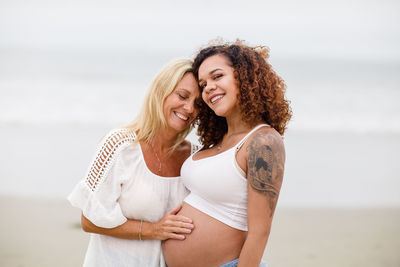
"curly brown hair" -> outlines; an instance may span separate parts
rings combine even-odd
[[[285,95],[286,87],[284,81],[275,72],[272,67],[267,61],[269,54],[268,48],[264,46],[251,46],[245,45],[243,41],[238,40],[233,43],[227,43],[216,45],[212,45],[201,50],[194,59],[193,68],[195,75],[198,79],[198,71],[200,66],[205,59],[214,55],[220,54],[226,57],[229,61],[234,70],[235,79],[238,83],[239,92],[238,97],[243,121],[250,126],[254,126],[261,121],[263,121],[275,129],[279,134],[283,135],[286,129],[287,124],[292,115],[291,109],[289,105],[289,101],[285,99]],[[203,102],[200,105],[200,111],[198,121],[198,134],[205,149],[215,145],[221,141],[228,129],[226,119],[218,116]]]

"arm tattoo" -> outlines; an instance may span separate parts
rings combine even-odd
[[[272,217],[276,206],[283,177],[284,168],[285,154],[281,136],[275,133],[268,133],[262,132],[255,135],[252,139],[246,150],[248,151],[248,169],[247,173],[248,181],[254,190],[266,196],[268,200],[270,211],[270,217]]]

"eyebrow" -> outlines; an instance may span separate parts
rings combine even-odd
[[[208,73],[208,75],[211,75],[217,71],[220,71],[218,70],[223,71],[223,69],[219,68],[217,68],[213,70]],[[204,81],[201,79],[199,79],[199,82]]]
[[[185,88],[181,87],[180,88],[176,88],[176,90],[179,90],[184,91],[190,94],[190,91]]]

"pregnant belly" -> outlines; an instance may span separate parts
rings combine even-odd
[[[246,232],[235,229],[219,221],[196,209],[184,202],[179,214],[191,218],[194,224],[194,228],[191,234],[188,234],[184,240],[176,240],[170,239],[162,243],[164,257],[168,267],[195,266],[219,266],[234,259],[239,257],[240,252],[246,237]]]

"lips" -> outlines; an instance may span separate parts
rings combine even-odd
[[[178,112],[174,111],[174,114],[181,119],[185,121],[186,121],[190,118],[188,116],[184,116],[184,115]]]
[[[210,102],[211,104],[215,104],[217,102],[222,98],[225,96],[222,94],[217,94],[219,95],[214,95],[210,98]]]

